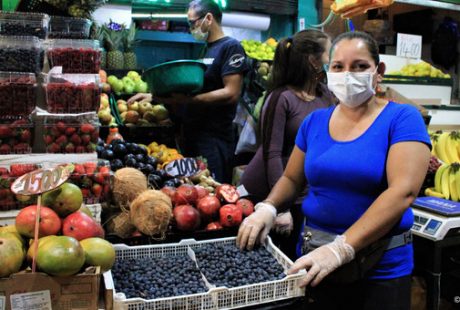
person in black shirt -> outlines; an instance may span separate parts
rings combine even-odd
[[[209,168],[218,182],[230,182],[235,142],[235,136],[232,122],[235,116],[236,107],[241,95],[244,74],[249,70],[244,50],[238,41],[224,34],[221,26],[222,12],[218,5],[212,0],[195,0],[190,3],[187,14],[191,32],[195,39],[206,41],[205,53],[202,60],[207,66],[204,78],[204,87],[200,94],[193,96],[187,96],[183,94],[172,94],[171,97],[163,98],[153,97],[156,101],[174,106],[178,104],[183,105],[184,112],[183,117],[183,152],[186,157],[204,156],[207,160]],[[138,94],[130,99],[128,103],[150,96],[146,94]]]

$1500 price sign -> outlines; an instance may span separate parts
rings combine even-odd
[[[194,175],[198,173],[200,169],[199,168],[198,164],[195,158],[184,158],[182,159],[174,160],[166,165],[165,170],[168,175],[175,177],[189,177]]]
[[[16,194],[27,195],[34,195],[43,193],[51,190],[63,184],[69,177],[73,171],[74,167],[73,165],[60,165],[51,169],[39,169],[26,174],[22,176],[15,180],[11,186],[11,191]]]

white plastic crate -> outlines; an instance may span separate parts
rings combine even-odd
[[[141,298],[124,298],[124,294],[119,294],[115,289],[112,276],[110,270],[104,274],[105,287],[112,294],[108,294],[113,300],[113,309],[118,310],[167,310],[203,310],[232,309],[272,302],[292,298],[305,296],[305,288],[299,288],[299,281],[305,274],[305,269],[296,274],[289,275],[280,280],[271,281],[230,288],[223,287],[211,288],[208,292],[196,294],[148,300]],[[189,249],[197,249],[208,243],[219,244],[232,244],[236,243],[236,237],[198,241],[191,239],[183,240],[179,243],[128,247],[123,244],[114,244],[117,259],[187,255]],[[285,272],[292,266],[293,262],[272,243],[271,239],[267,237],[266,248],[283,267]]]

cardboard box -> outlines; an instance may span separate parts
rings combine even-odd
[[[44,273],[34,273],[27,271],[14,274],[7,278],[0,278],[0,306],[4,302],[5,308],[0,307],[0,309],[12,310],[12,303],[15,309],[34,309],[79,310],[98,309],[99,290],[101,273],[99,267],[90,267],[83,273],[74,276],[64,277],[56,277],[50,276]]]

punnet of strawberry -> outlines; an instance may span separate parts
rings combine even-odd
[[[99,47],[99,41],[95,40],[79,40],[62,39],[58,40],[51,40],[47,52],[47,56],[51,67],[59,66],[63,67],[63,73],[98,73],[100,69],[101,59],[101,51]]]
[[[0,154],[22,154],[31,153],[32,149],[34,132],[34,127],[32,122],[28,119],[19,119],[15,120],[0,120]]]
[[[46,95],[47,111],[51,113],[80,113],[96,111],[100,104],[101,86],[99,74],[48,74],[44,87]]]
[[[10,72],[0,72],[0,96],[1,100],[0,109],[0,118],[21,117],[28,117],[35,107],[37,94],[37,87],[35,74],[30,73]]]
[[[109,198],[111,186],[111,178],[112,172],[110,166],[109,161],[105,160],[100,160],[96,161],[92,161],[81,163],[74,163],[75,168],[69,179],[70,182],[78,186],[82,191],[84,202],[87,204],[94,204],[104,202]]]
[[[90,113],[72,114],[61,115],[59,114],[49,114],[45,116],[44,125],[44,133],[43,138],[47,153],[91,153],[96,151],[96,146],[99,136],[99,129],[100,125],[95,111]]]
[[[34,164],[23,164],[19,163],[19,164],[4,165],[0,166],[0,211],[16,210],[28,205],[35,204],[36,197],[32,196],[15,195],[10,188],[11,184],[19,177],[25,174],[35,170],[41,168],[40,165]]]

